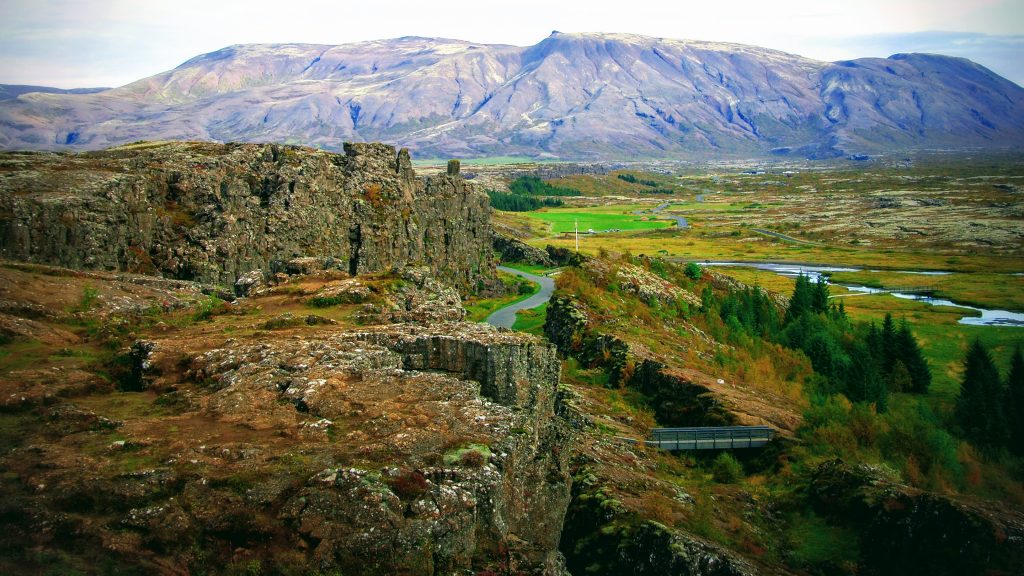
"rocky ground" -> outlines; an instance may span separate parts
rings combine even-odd
[[[465,313],[456,292],[421,272],[351,278],[340,272],[288,276],[235,303],[211,300],[196,284],[35,266],[5,265],[0,274],[5,306],[2,400],[5,533],[0,544],[2,572],[90,571],[93,563],[151,573],[219,573],[256,567],[275,573],[450,573],[472,569],[522,573],[560,573],[562,562],[557,546],[570,489],[567,461],[574,436],[557,391],[559,365],[553,348],[533,337],[460,322]]]

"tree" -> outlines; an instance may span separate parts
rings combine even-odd
[[[917,341],[906,322],[903,321],[895,335],[894,358],[893,372],[889,375],[893,381],[896,377],[896,371],[899,364],[903,365],[910,378],[910,386],[908,391],[920,394],[926,394],[931,384],[931,371],[920,347]]]
[[[874,403],[878,413],[883,413],[887,410],[888,402],[888,390],[878,371],[875,361],[866,344],[855,344],[851,351],[851,357],[856,359],[850,361],[845,376],[845,394],[853,402]]]
[[[813,288],[808,277],[801,273],[797,278],[793,293],[790,299],[785,318],[786,325],[790,323],[811,311],[813,303]]]
[[[879,367],[883,375],[887,378],[891,375],[894,368],[895,362],[898,356],[896,352],[897,345],[896,336],[896,328],[895,323],[890,313],[886,313],[882,325],[880,336],[880,348]]]
[[[743,469],[741,463],[731,454],[727,452],[721,452],[715,459],[712,465],[712,474],[715,481],[722,483],[733,483],[737,482],[743,478]]]
[[[685,275],[690,279],[695,281],[700,279],[703,275],[703,271],[702,267],[698,264],[694,262],[690,262],[685,266],[684,271]]]
[[[876,366],[880,366],[883,354],[883,348],[881,334],[876,324],[872,321],[864,338],[865,344],[876,364]]]
[[[829,293],[828,283],[824,276],[819,275],[811,293],[811,309],[816,313],[827,313],[829,309],[828,305]]]
[[[965,368],[960,393],[956,402],[955,413],[956,419],[965,437],[979,448],[990,449],[1003,445],[1007,437],[1007,432],[1002,404],[1003,398],[999,374],[990,354],[979,340],[975,340],[968,351],[964,363]]]
[[[1006,397],[1004,403],[1010,434],[1011,450],[1017,454],[1024,455],[1024,358],[1020,344],[1018,344],[1011,359],[1011,363],[1007,379]]]
[[[901,360],[896,360],[893,371],[888,378],[889,388],[892,392],[910,392],[913,388],[913,379],[905,363]]]

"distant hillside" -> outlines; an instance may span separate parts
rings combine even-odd
[[[141,139],[176,139],[299,143],[337,150],[343,141],[386,141],[411,148],[418,157],[443,156],[523,155],[577,159],[780,154],[815,157],[919,148],[1009,148],[1024,144],[1024,89],[969,60],[942,56],[913,54],[828,63],[754,46],[653,38],[621,34],[555,34],[531,47],[520,47],[416,37],[341,45],[237,45],[193,58],[177,68],[121,87],[92,94],[23,93],[18,98],[0,101],[0,147],[8,149],[94,149]]]
[[[90,94],[104,91],[110,89],[105,87],[90,88],[63,89],[44,86],[6,84],[0,84],[0,100],[14,99],[23,94],[34,92],[54,94]]]

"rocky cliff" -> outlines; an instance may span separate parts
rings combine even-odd
[[[0,514],[7,528],[0,536],[0,573],[94,573],[100,564],[110,573],[215,574],[565,574],[558,544],[570,494],[569,460],[575,435],[558,387],[560,365],[553,347],[537,338],[484,325],[444,320],[465,314],[453,289],[423,276],[422,269],[352,277],[338,270],[280,276],[233,304],[210,307],[192,282],[140,283],[145,277],[20,265],[0,268],[0,301],[23,302],[0,313],[0,334],[40,361],[10,364],[0,381]],[[104,326],[81,334],[43,330],[69,321]],[[94,295],[89,307],[74,304],[86,288]],[[81,362],[78,350],[91,351]]]
[[[336,268],[352,274],[381,271],[413,264],[430,264],[436,276],[465,290],[485,286],[494,278],[488,199],[461,179],[456,163],[448,173],[420,179],[413,171],[408,152],[380,144],[347,144],[342,155],[291,146],[181,143],[144,143],[88,154],[7,154],[0,156],[0,257],[86,269],[124,270],[229,285],[246,273],[257,269],[269,275],[295,257],[314,257],[319,268]]]

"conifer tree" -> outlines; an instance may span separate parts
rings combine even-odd
[[[955,406],[955,416],[966,438],[980,448],[989,449],[1002,445],[1006,441],[1007,433],[1002,406],[1003,397],[999,373],[989,353],[978,339],[971,346],[964,361],[965,369],[960,392]]]
[[[913,379],[905,363],[901,360],[896,360],[893,370],[888,379],[889,389],[894,392],[907,392],[913,390]]]
[[[787,325],[812,310],[813,288],[807,276],[801,273],[797,278],[793,293],[788,306],[785,321]]]
[[[881,333],[876,324],[872,321],[869,326],[868,332],[865,338],[865,343],[867,348],[875,362],[877,367],[881,368],[884,352]]]
[[[894,370],[891,377],[895,378],[896,363],[902,363],[910,377],[910,386],[908,391],[920,394],[927,393],[931,383],[931,371],[920,347],[917,341],[906,322],[902,321],[895,337],[894,357]]]
[[[1013,452],[1019,454],[1024,454],[1024,358],[1020,344],[1018,344],[1011,359],[1011,363],[1007,379],[1006,397],[1004,404],[1006,411],[1007,421],[1010,432],[1010,447]]]
[[[877,369],[876,363],[866,344],[856,344],[851,351],[852,358],[847,368],[845,394],[851,401],[873,403],[877,412],[882,413],[887,410],[888,400],[888,391]]]
[[[828,313],[828,305],[829,291],[827,282],[824,276],[819,275],[811,293],[811,309],[816,313]]]
[[[890,313],[886,313],[882,325],[880,337],[880,348],[881,354],[880,358],[879,369],[886,379],[890,377],[894,368],[895,362],[898,357],[897,350],[897,333],[895,323]]]

